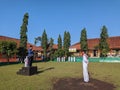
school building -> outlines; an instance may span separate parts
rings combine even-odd
[[[120,36],[113,36],[115,37],[110,37],[108,38],[108,42],[110,50],[108,54],[109,57],[115,57],[113,56],[120,57]],[[89,39],[87,40],[88,44],[88,53],[90,56],[91,57],[98,57],[100,56],[100,52],[98,48],[99,42],[100,39],[98,38],[92,38],[94,39]],[[81,52],[80,43],[78,43],[80,42],[76,43],[69,47],[69,52],[70,52],[72,56],[81,56]],[[27,47],[28,49],[31,44],[33,47],[33,49],[35,53],[37,58],[36,57],[36,61],[38,59],[39,61],[43,53],[43,50],[41,46],[36,46],[32,44],[28,43],[27,42]],[[19,47],[20,40],[18,39],[5,36],[0,36],[0,41],[13,41],[17,43],[17,47]],[[5,62],[6,60],[7,59],[3,58],[2,54],[0,54],[0,62]],[[58,47],[55,43],[53,46],[54,51],[58,49]],[[11,58],[10,61],[16,61],[17,57],[15,56]],[[49,49],[48,47],[48,51],[49,53]]]
[[[33,46],[33,50],[35,55],[35,59],[37,60],[41,60],[41,55],[42,57],[43,50],[41,46],[36,46],[28,42],[27,45],[27,50],[31,44]],[[0,41],[13,41],[17,43],[17,47],[19,47],[20,41],[19,39],[9,37],[5,36],[0,36]],[[2,54],[0,52],[0,62],[6,62],[6,58],[3,58]],[[16,55],[11,58],[10,57],[10,61],[16,61],[17,60],[17,56]],[[53,47],[54,50],[58,50],[56,49],[58,48],[56,44],[54,44]],[[48,49],[48,51],[49,51],[49,50]]]
[[[120,36],[113,36],[115,37],[110,37],[108,38],[108,42],[110,50],[108,54],[108,57],[114,57],[112,56],[120,57]],[[98,47],[99,43],[99,40],[101,39],[97,38],[92,38],[94,39],[89,39],[87,40],[88,46],[88,53],[90,56],[91,57],[99,57],[100,55],[100,51]],[[75,44],[71,46],[70,45],[69,51],[75,56],[81,56],[81,52],[80,43],[79,42]]]

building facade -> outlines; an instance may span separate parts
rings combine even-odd
[[[108,42],[110,50],[108,54],[109,58],[110,57],[116,56],[117,58],[117,56],[120,57],[120,36],[116,36],[114,37],[110,37],[108,38]],[[99,40],[101,39],[97,38],[93,38],[95,39],[89,39],[87,40],[88,46],[88,53],[90,57],[99,57],[100,55],[99,44]],[[75,44],[71,46],[70,46],[69,50],[71,53],[72,54],[75,56],[81,56],[81,52],[80,43],[79,42]]]
[[[33,47],[34,54],[35,58],[35,60],[39,60],[43,59],[41,58],[43,54],[43,48],[40,46],[36,46],[30,43],[27,43],[27,50],[31,44]],[[20,41],[19,39],[9,37],[5,36],[0,36],[0,41],[12,41],[17,43],[17,47],[19,47]],[[0,62],[6,62],[6,61],[5,57],[4,59],[1,53],[0,54]],[[11,58],[10,57],[10,61],[16,61],[17,59],[16,55]],[[53,46],[54,51],[55,50],[59,49],[58,48],[58,47],[55,43]],[[48,51],[49,54],[49,47],[47,51]]]
[[[108,53],[108,56],[111,57],[115,57],[113,56],[118,57],[120,57],[120,36],[116,36],[114,37],[110,37],[108,38],[108,42],[110,50]],[[99,47],[99,40],[101,39],[97,38],[92,38],[94,39],[89,39],[87,40],[88,46],[88,53],[90,57],[99,57],[100,55],[100,51],[98,45]],[[72,56],[82,56],[81,50],[80,46],[81,47],[79,42],[77,43],[76,43],[69,47],[69,52],[70,52]],[[34,50],[36,57],[36,61],[37,59],[40,60],[42,55],[43,55],[43,50],[41,46],[36,46],[32,44],[28,43],[27,44],[27,48],[31,45],[33,46],[33,50]],[[0,41],[13,41],[17,43],[17,47],[19,47],[20,40],[18,39],[13,38],[4,36],[0,36]],[[0,62],[4,62],[7,60],[2,57],[2,54],[0,54]],[[53,48],[55,52],[58,48],[58,45],[54,44],[53,47]],[[17,57],[16,59],[16,55],[15,57],[11,58],[11,61],[16,61]],[[49,55],[49,47],[47,51],[48,53]]]

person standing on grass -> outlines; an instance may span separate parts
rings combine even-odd
[[[28,50],[28,58],[29,60],[28,64],[29,62],[28,66],[31,67],[32,65],[34,53],[32,49],[33,49],[33,46],[31,44]]]
[[[88,69],[88,62],[89,64],[87,53],[86,55],[86,51],[82,51],[83,58],[82,62],[83,68],[83,74],[84,82],[89,82],[89,78]]]

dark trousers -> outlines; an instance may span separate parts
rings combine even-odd
[[[33,60],[33,56],[30,56],[29,59],[28,66],[31,67],[32,65]]]

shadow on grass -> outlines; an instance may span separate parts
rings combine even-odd
[[[42,70],[38,70],[37,73],[37,74],[42,73],[46,71],[48,71],[54,69],[54,67],[50,67]],[[37,69],[41,69],[43,68],[39,68]]]

